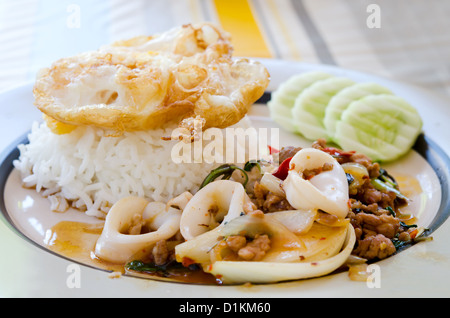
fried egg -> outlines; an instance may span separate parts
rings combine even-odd
[[[213,127],[224,128],[236,123],[243,118],[251,106],[264,92],[270,80],[269,72],[261,63],[245,59],[236,59],[231,56],[233,50],[228,33],[211,24],[206,23],[198,25],[185,25],[154,36],[143,36],[114,43],[96,50],[61,59],[39,72],[34,89],[35,104],[47,117],[67,125],[90,125],[117,131],[129,131],[158,128],[190,118],[199,116],[205,120],[204,128]]]

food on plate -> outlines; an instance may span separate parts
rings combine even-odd
[[[390,161],[398,158],[412,148],[414,143],[421,131],[422,125],[422,121],[415,108],[410,105],[401,98],[396,96],[388,95],[375,95],[365,97],[350,104],[347,110],[342,115],[336,126],[335,138],[340,145],[346,149],[357,149],[375,160],[384,161]]]
[[[103,228],[101,236],[96,243],[95,254],[99,257],[105,260],[119,263],[128,261],[130,257],[135,256],[138,252],[143,253],[147,247],[155,245],[158,241],[167,240],[174,236],[179,231],[180,225],[181,210],[161,202],[149,202],[145,199],[141,197],[127,197],[120,200],[114,205],[107,215],[105,224]],[[148,233],[141,235],[135,235],[141,233],[143,226]]]
[[[317,277],[344,270],[354,263],[368,263],[391,256],[402,246],[412,243],[426,233],[403,216],[400,209],[409,202],[392,176],[367,156],[387,152],[383,147],[370,144],[371,151],[359,154],[360,143],[347,143],[356,149],[344,150],[327,145],[324,120],[328,105],[333,104],[336,140],[344,142],[363,134],[372,144],[376,133],[388,143],[396,144],[389,132],[366,129],[354,123],[349,111],[366,121],[392,116],[381,127],[386,130],[395,129],[398,136],[414,133],[419,124],[411,108],[393,95],[372,95],[377,90],[371,86],[368,93],[341,91],[356,84],[352,80],[314,71],[294,78],[276,92],[269,106],[273,114],[280,112],[281,122],[294,113],[294,127],[316,141],[308,148],[288,146],[278,150],[270,146],[258,158],[249,158],[245,144],[224,142],[211,157],[227,158],[227,162],[174,160],[180,145],[190,151],[184,159],[196,159],[196,149],[205,154],[209,144],[203,143],[202,134],[212,127],[220,132],[230,128],[253,128],[246,115],[249,108],[263,93],[270,77],[262,64],[245,59],[233,59],[229,34],[210,24],[183,26],[155,36],[144,36],[118,42],[95,51],[59,60],[37,77],[35,88],[36,105],[43,113],[43,122],[33,124],[28,144],[19,145],[20,155],[13,165],[21,174],[23,185],[49,198],[51,210],[61,213],[73,208],[102,223],[76,233],[89,233],[89,242],[69,242],[59,232],[65,227],[56,225],[46,234],[48,246],[63,254],[65,245],[87,244],[85,259],[102,268],[115,268],[126,274],[183,282],[211,284],[271,283]],[[244,154],[245,162],[229,158],[224,145]],[[348,103],[331,101],[337,96],[355,99]],[[399,120],[397,108],[401,108],[409,124]],[[381,113],[372,104],[383,104]],[[68,228],[83,228],[83,224],[75,226],[69,224]],[[394,155],[406,150],[399,146]]]
[[[331,78],[318,81],[303,91],[296,99],[292,113],[294,120],[297,124],[297,129],[302,135],[311,140],[328,137],[323,121],[325,115],[325,111],[332,97],[337,94],[341,90],[354,84],[354,81],[344,77],[333,77]]]
[[[318,72],[306,72],[290,78],[272,93],[272,97],[269,102],[272,118],[281,125],[291,131],[296,132],[311,140],[324,138],[345,150],[353,150],[366,154],[373,160],[386,162],[395,160],[410,150],[422,130],[422,120],[417,110],[402,98],[393,94],[387,87],[374,83],[355,83],[347,78],[321,75],[325,78],[316,80],[313,84],[305,88],[303,82],[296,83],[298,78],[316,78]],[[294,99],[294,104],[290,107],[285,105],[291,105]],[[286,118],[292,118],[290,122]],[[298,89],[293,88],[297,85]]]
[[[233,59],[229,34],[211,24],[205,23],[198,25],[185,25],[154,36],[136,38],[118,42],[95,51],[61,59],[55,62],[49,68],[41,70],[37,77],[34,92],[36,106],[49,117],[68,125],[90,125],[118,132],[162,128],[169,122],[180,123],[182,120],[199,116],[205,120],[204,128],[213,127],[224,128],[237,123],[244,117],[250,107],[263,93],[269,82],[269,75],[263,64],[245,59]]]
[[[124,132],[120,135],[107,135],[103,129],[92,126],[79,126],[68,134],[55,134],[45,123],[34,123],[28,136],[29,143],[19,145],[20,154],[18,159],[14,161],[14,166],[21,174],[24,186],[35,190],[52,201],[51,210],[63,212],[72,207],[84,211],[88,215],[104,218],[113,204],[121,198],[132,195],[142,196],[152,200],[165,202],[178,195],[198,188],[209,171],[221,164],[204,160],[198,162],[191,161],[175,162],[173,151],[178,144],[184,145],[184,141],[162,139],[176,131],[177,126],[169,126],[165,128],[130,132]],[[186,145],[192,154],[197,146],[202,154],[211,143],[201,141]],[[250,123],[247,117],[229,128],[248,128]],[[242,148],[242,153],[247,150]]]
[[[44,69],[37,78],[34,90],[36,105],[43,113],[44,121],[33,125],[28,144],[19,146],[20,156],[13,165],[21,172],[25,186],[34,188],[52,201],[52,210],[63,212],[71,206],[85,211],[90,215],[104,218],[113,204],[121,198],[131,195],[143,196],[152,200],[166,201],[186,191],[198,188],[206,173],[218,165],[204,161],[178,164],[173,160],[173,150],[180,138],[195,139],[199,132],[209,127],[222,128],[249,128],[249,122],[246,113],[251,104],[262,95],[269,81],[268,72],[262,64],[245,59],[232,58],[232,48],[228,34],[212,24],[205,23],[198,25],[186,25],[151,37],[140,37],[115,43],[93,52],[89,52],[56,61],[49,69]],[[203,152],[208,143],[199,141],[189,146],[193,149],[199,146]],[[181,131],[179,135],[171,136],[177,127]]]
[[[317,81],[332,77],[332,75],[330,74],[318,71],[313,71],[295,75],[291,77],[280,85],[277,90],[272,93],[271,100],[266,104],[270,110],[271,116],[273,120],[281,125],[286,129],[293,132],[297,132],[297,126],[292,117],[292,110],[294,106],[296,98],[302,91]]]
[[[294,208],[302,208],[307,207],[314,208],[318,208],[332,215],[335,215],[341,218],[346,218],[348,211],[348,184],[346,175],[344,170],[332,156],[322,151],[315,149],[301,149],[290,161],[289,173],[283,185],[288,200]],[[316,175],[304,175],[310,171],[318,172]]]
[[[217,207],[218,201],[195,196],[201,195],[200,191],[192,198],[183,212],[183,217],[194,219],[189,223],[197,232],[187,231],[188,235],[181,233],[186,241],[175,247],[175,257],[178,262],[192,262],[201,265],[204,271],[212,274],[223,283],[244,283],[248,281],[256,283],[266,283],[320,276],[327,274],[340,267],[351,253],[355,240],[354,232],[348,220],[343,221],[348,211],[348,194],[345,173],[332,156],[319,150],[311,149],[302,149],[291,159],[291,168],[296,164],[310,171],[319,168],[315,165],[303,165],[302,161],[306,155],[321,167],[323,162],[316,157],[326,156],[327,164],[331,162],[332,168],[323,172],[316,171],[316,176],[310,176],[309,180],[299,177],[318,192],[323,191],[321,181],[314,182],[318,179],[325,179],[331,182],[327,188],[339,189],[340,195],[329,197],[327,203],[322,205],[321,196],[309,201],[293,200],[297,196],[301,196],[305,186],[292,186],[288,183],[301,182],[288,180],[291,175],[300,176],[298,171],[290,170],[286,181],[279,179],[279,187],[286,190],[286,194],[276,200],[285,201],[285,206],[291,206],[290,210],[280,211],[269,209],[265,214],[263,205],[251,201],[250,197],[255,197],[255,191],[266,191],[265,186],[254,180],[252,189],[245,193],[243,185],[235,181],[225,180],[214,181],[205,186],[205,190],[225,199],[221,207]],[[319,210],[329,213],[341,212],[342,204],[346,214],[335,218],[341,221],[332,228],[315,223]],[[221,217],[213,225],[205,226],[211,222],[207,213],[212,210]],[[269,173],[277,168],[267,165],[261,170],[256,166],[254,173]],[[219,183],[230,183],[229,190]],[[334,168],[340,176],[335,178]]]
[[[388,95],[394,94],[387,88],[376,83],[357,83],[355,84],[343,89],[336,94],[329,102],[325,110],[325,115],[323,121],[329,138],[334,138],[337,123],[341,118],[342,114],[353,101],[359,100],[366,96],[383,94]]]
[[[218,174],[219,168],[209,172],[215,178],[206,177],[201,189],[195,193],[186,193],[167,204],[146,201],[138,197],[129,197],[117,203],[117,209],[129,210],[123,216],[120,229],[116,218],[107,216],[105,228],[96,245],[97,256],[105,255],[109,261],[123,263],[127,259],[125,267],[128,273],[135,274],[175,277],[183,268],[186,276],[198,273],[209,274],[218,284],[270,283],[315,277],[350,268],[355,264],[368,263],[391,256],[401,247],[413,243],[426,233],[402,214],[401,209],[409,203],[409,199],[402,194],[394,177],[365,155],[327,146],[325,139],[319,139],[308,148],[284,147],[272,154],[272,160],[250,161],[234,171],[231,176],[224,173],[222,180]],[[157,243],[149,239],[148,246],[143,246],[141,239],[165,230],[165,223],[171,218],[179,218],[178,232],[169,238],[162,238]],[[155,220],[154,215],[159,215],[165,210],[167,219]],[[133,204],[137,205],[133,213],[127,208]],[[158,229],[150,230],[156,223],[160,224]],[[114,235],[109,234],[112,223]],[[109,246],[106,252],[101,251],[104,246]],[[131,244],[124,249],[125,243]]]

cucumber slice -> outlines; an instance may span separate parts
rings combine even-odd
[[[319,81],[306,88],[296,99],[292,113],[299,132],[308,139],[314,140],[328,137],[323,121],[325,114],[325,110],[331,98],[343,89],[356,83],[349,78],[341,77],[333,77],[331,78]]]
[[[377,95],[381,94],[394,95],[388,88],[375,83],[358,83],[349,87],[345,88],[332,97],[326,108],[325,112],[324,121],[324,125],[329,137],[334,140],[334,136],[336,129],[336,124],[338,120],[340,120],[343,111],[349,106],[351,102],[355,101],[367,96],[372,95]]]
[[[312,71],[305,73],[294,75],[280,85],[272,94],[271,99],[267,104],[269,108],[273,120],[288,130],[293,132],[297,132],[296,126],[292,119],[292,109],[298,95],[306,88],[318,81],[332,77],[332,75],[330,74],[318,71]]]
[[[341,119],[337,121],[336,128],[335,138],[340,147],[348,151],[352,150],[363,153],[370,157],[372,160],[385,162],[394,160],[405,154],[413,145],[421,131],[422,127],[422,121],[418,111],[402,98],[397,96],[380,94],[382,95],[371,95],[356,101],[352,102],[342,114]]]
[[[291,132],[295,133],[297,132],[297,128],[292,118],[292,116],[290,117],[275,113],[273,113],[272,115],[271,113],[271,118],[283,128]]]

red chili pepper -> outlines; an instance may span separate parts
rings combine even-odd
[[[269,150],[269,154],[279,153],[280,151],[278,149],[274,148],[269,145],[268,146]]]
[[[285,159],[280,165],[277,170],[273,173],[272,174],[276,177],[282,180],[285,180],[288,175],[290,163],[292,157]]]
[[[195,261],[187,257],[183,257],[182,260],[182,266],[187,267],[188,267],[193,264],[195,264]]]

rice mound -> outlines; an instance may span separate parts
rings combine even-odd
[[[88,126],[80,126],[68,134],[60,135],[52,133],[45,123],[35,122],[28,136],[29,143],[19,145],[20,155],[13,163],[15,168],[19,170],[25,187],[34,188],[42,195],[49,198],[52,204],[52,210],[62,212],[71,206],[81,210],[85,210],[88,215],[104,218],[112,205],[121,198],[132,195],[148,198],[150,200],[166,202],[175,196],[187,191],[194,193],[209,172],[220,164],[214,163],[175,163],[170,156],[172,148],[177,141],[162,140],[161,136],[171,136],[172,128],[143,131],[125,132],[120,136],[107,136],[104,130]]]

